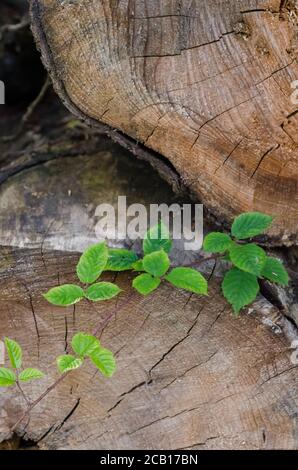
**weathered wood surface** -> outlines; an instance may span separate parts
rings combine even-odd
[[[266,448],[297,448],[297,367],[290,363],[288,345],[282,335],[276,336],[252,316],[243,315],[237,321],[232,318],[230,309],[218,293],[218,289],[213,283],[209,297],[204,299],[181,292],[165,285],[148,299],[142,299],[137,294],[132,304],[120,310],[115,304],[116,318],[105,328],[101,337],[102,343],[116,352],[119,372],[109,381],[100,377],[90,364],[70,376],[33,412],[29,423],[20,425],[17,431],[36,442],[40,448],[79,449],[120,449],[139,448],[143,449]],[[47,378],[38,384],[26,385],[26,392],[36,398],[56,377],[55,356],[69,350],[70,337],[78,330],[91,331],[100,318],[104,318],[108,305],[101,303],[94,306],[84,302],[73,308],[62,309],[50,306],[41,297],[42,293],[54,284],[74,281],[73,270],[78,257],[73,254],[49,252],[42,254],[38,250],[1,249],[0,300],[1,323],[0,334],[15,338],[23,344],[25,351],[25,364],[38,366],[47,372]],[[8,389],[0,392],[1,413],[0,436],[4,438],[24,407],[21,397]],[[116,282],[129,294],[129,278],[126,273],[117,276]]]
[[[121,147],[113,143],[105,136],[92,137],[89,133],[84,139],[85,128],[71,129],[72,121],[67,120],[60,124],[58,135],[37,138],[30,148],[22,149],[10,148],[7,152],[0,168],[0,202],[1,206],[0,217],[0,245],[10,245],[29,248],[42,246],[44,250],[52,248],[69,251],[82,251],[89,245],[97,241],[95,228],[100,216],[95,216],[98,204],[111,204],[117,212],[118,196],[127,196],[127,206],[134,203],[144,204],[149,213],[149,204],[155,204],[180,202],[179,198],[174,195],[171,189],[153,170],[149,165],[139,161],[135,162],[134,158]]]
[[[94,0],[68,1],[45,0],[31,0],[33,31],[56,89],[64,102],[72,112],[93,125],[98,125],[116,140],[129,147],[136,153],[146,154],[148,148],[166,157],[170,163],[167,170],[168,176],[173,176],[178,188],[187,186],[194,195],[200,198],[219,220],[230,222],[234,215],[247,210],[260,210],[277,216],[271,232],[271,242],[288,244],[297,241],[298,212],[297,189],[297,139],[298,121],[297,106],[291,100],[291,84],[298,77],[297,58],[297,1],[263,0],[228,1],[206,0],[161,1],[157,0],[130,1]],[[158,154],[148,151],[147,156],[158,163]],[[134,145],[134,141],[145,145]]]

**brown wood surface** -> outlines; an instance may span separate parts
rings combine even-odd
[[[137,155],[149,148],[156,164],[160,154],[169,162],[168,171],[162,171],[179,179],[178,189],[185,186],[197,197],[201,199],[219,220],[230,222],[234,215],[247,210],[259,210],[277,216],[271,232],[271,242],[288,244],[297,241],[298,212],[297,195],[297,137],[298,121],[297,106],[291,102],[291,83],[298,78],[297,57],[297,1],[263,0],[165,0],[120,1],[108,0],[83,0],[77,1],[31,0],[33,30],[45,64],[49,70],[55,87],[64,102],[73,112],[93,125],[104,123],[103,129],[123,144],[131,147]]]
[[[203,299],[165,285],[146,300],[135,294],[132,304],[119,308],[124,301],[119,298],[118,305],[103,303],[93,305],[83,302],[75,307],[63,309],[51,306],[40,295],[51,286],[75,280],[73,273],[78,255],[53,252],[42,253],[38,250],[1,249],[0,282],[0,336],[6,335],[16,339],[24,346],[24,364],[41,367],[47,374],[47,378],[35,384],[25,386],[26,393],[35,398],[56,378],[55,357],[70,349],[71,336],[78,330],[91,331],[97,322],[107,314],[107,309],[115,308],[115,318],[104,330],[101,336],[102,344],[116,352],[119,370],[111,380],[103,379],[90,364],[72,374],[35,409],[28,424],[24,423],[18,427],[17,432],[36,442],[40,448],[77,449],[182,449],[225,448],[236,449],[297,448],[297,367],[290,363],[290,351],[283,335],[276,335],[258,321],[258,317],[243,315],[237,320],[232,318],[230,309],[218,291],[217,283],[211,283],[210,297]],[[24,406],[20,395],[8,389],[0,391],[1,416],[0,438],[8,435],[9,427],[16,421]],[[124,273],[118,275],[116,281],[125,291],[123,298],[130,293],[130,277]]]

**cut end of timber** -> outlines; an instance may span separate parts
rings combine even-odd
[[[78,2],[47,0],[31,0],[32,29],[55,88],[65,105],[76,115],[90,124],[100,128],[139,157],[149,159],[179,192],[186,187],[222,224],[230,224],[233,217],[244,211],[261,211],[275,216],[274,223],[267,237],[272,245],[289,245],[297,243],[298,211],[298,138],[298,115],[293,93],[293,83],[298,77],[297,54],[298,46],[296,5],[273,0],[257,0],[252,10],[250,0],[225,2],[207,0],[189,2],[148,0],[141,2],[124,1],[117,5],[113,1],[82,0]]]

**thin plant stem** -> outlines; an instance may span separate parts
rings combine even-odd
[[[93,336],[98,336],[104,329],[114,316],[116,312],[115,309],[114,309],[109,312],[109,313],[95,328],[93,332]],[[133,290],[132,292],[128,297],[125,302],[121,305],[120,309],[122,309],[128,305],[131,302],[134,295],[134,294]]]
[[[196,267],[201,265],[202,264],[212,260],[216,260],[222,257],[224,255],[221,253],[216,253],[218,254],[214,254],[206,258],[203,258],[199,260],[191,262],[192,263],[184,264],[183,267]]]
[[[18,387],[27,403],[28,407],[21,416],[11,429],[11,432],[14,432],[18,426],[30,413],[43,399],[63,381],[72,371],[68,371],[62,375],[51,385],[34,401],[30,403],[24,393],[18,382],[17,383]],[[104,319],[100,321],[98,325],[97,324],[93,331],[93,336],[96,336],[103,331],[103,330],[113,317],[115,313],[115,309],[113,308]],[[131,293],[125,301],[120,307],[121,310],[128,305],[132,301],[134,292]]]
[[[11,432],[14,432],[19,424],[27,417],[30,413],[42,400],[44,398],[61,382],[68,376],[71,371],[69,371],[62,375],[50,386],[34,401],[30,404],[26,410],[19,419],[14,425],[11,429]]]
[[[30,405],[31,404],[29,400],[25,394],[24,391],[21,386],[19,382],[19,379],[18,381],[17,379],[16,384],[24,400],[27,404],[29,407]]]

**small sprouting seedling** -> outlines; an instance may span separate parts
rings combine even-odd
[[[258,295],[260,288],[258,279],[267,279],[278,284],[285,286],[289,284],[289,276],[281,261],[275,258],[267,256],[266,252],[259,246],[255,243],[243,243],[243,240],[250,239],[265,232],[272,225],[273,218],[267,215],[257,212],[243,213],[235,219],[232,226],[230,235],[218,232],[213,232],[207,235],[204,240],[203,248],[206,252],[218,254],[231,263],[232,267],[225,275],[222,285],[223,294],[232,306],[236,315],[238,315],[241,309],[252,302]]]
[[[172,246],[172,241],[170,240],[168,231],[163,223],[160,223],[148,231],[143,242],[143,246],[144,258],[135,262],[133,266],[135,271],[145,271],[136,277],[133,282],[133,286],[141,295],[148,295],[159,287],[162,279],[164,279],[176,287],[201,295],[207,295],[208,291],[208,287],[206,279],[195,269],[187,267],[177,267],[168,272],[170,267],[170,260],[168,254],[171,250]]]
[[[60,373],[65,373],[78,368],[82,366],[86,358],[90,359],[92,363],[96,366],[105,377],[111,377],[114,373],[116,369],[116,363],[112,351],[102,347],[99,340],[94,336],[85,333],[79,332],[72,339],[71,345],[76,356],[68,354],[59,356],[57,359],[57,366]]]
[[[91,246],[82,254],[76,268],[76,272],[79,279],[85,286],[81,287],[74,284],[66,284],[52,288],[44,295],[45,299],[52,304],[65,307],[75,304],[84,298],[95,302],[97,301],[110,300],[119,294],[121,290],[117,285],[110,282],[96,282],[104,270],[124,270],[130,268],[137,258],[136,255],[128,250],[109,250],[104,242]]]
[[[15,341],[8,338],[4,338],[5,346],[9,357],[11,368],[7,368],[3,367],[0,368],[0,387],[7,387],[17,385],[20,389],[20,382],[26,382],[42,378],[44,375],[41,371],[35,368],[30,368],[22,369],[22,349],[20,345]]]

